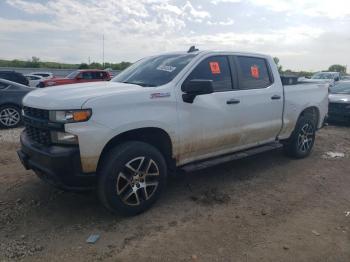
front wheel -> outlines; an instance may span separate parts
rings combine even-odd
[[[304,158],[308,156],[311,152],[315,141],[315,137],[316,129],[313,121],[307,118],[301,117],[298,121],[294,130],[291,136],[288,140],[284,145],[285,151],[289,156],[296,158]]]
[[[136,215],[146,210],[152,206],[159,197],[166,184],[167,169],[165,160],[161,153],[154,147],[146,143],[133,141],[135,142],[127,142],[116,147],[107,153],[103,160],[102,165],[98,174],[98,194],[101,201],[105,207],[113,212],[120,213],[127,215]]]

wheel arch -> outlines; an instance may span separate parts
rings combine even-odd
[[[14,102],[4,102],[0,104],[0,108],[7,106],[11,106],[15,107],[19,109],[22,109],[22,105],[18,104]]]
[[[320,113],[319,109],[315,106],[312,106],[305,108],[300,114],[298,118],[298,122],[301,117],[306,117],[312,119],[312,120],[314,124],[316,129],[319,127],[320,119]]]
[[[127,131],[117,135],[108,141],[101,152],[99,160],[97,166],[97,170],[99,170],[104,158],[109,151],[116,146],[124,142],[131,141],[137,141],[147,143],[153,146],[159,150],[163,155],[169,168],[172,169],[176,167],[176,163],[172,156],[173,150],[173,144],[170,135],[164,130],[160,128],[154,127],[146,127],[144,128],[139,128]]]

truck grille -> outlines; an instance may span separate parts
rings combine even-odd
[[[47,146],[51,144],[51,140],[50,133],[48,130],[45,130],[34,127],[27,124],[25,124],[25,131],[28,137],[38,143]]]
[[[30,117],[37,118],[43,120],[49,120],[49,111],[47,110],[40,109],[29,107],[24,107],[23,110],[25,115]]]
[[[49,111],[47,110],[40,109],[28,107],[24,107],[23,109],[24,115],[24,119],[25,131],[28,137],[32,140],[38,143],[46,146],[51,145],[51,141],[50,130],[49,130],[47,125],[49,118]]]

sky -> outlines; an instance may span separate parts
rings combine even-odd
[[[195,45],[201,50],[220,50],[257,52],[279,57],[284,69],[317,71],[326,69],[333,64],[349,65],[350,71],[350,0],[189,0],[0,0],[0,59],[29,59],[33,56],[37,56],[43,61],[53,61],[71,63],[78,63],[92,61],[102,62],[103,34],[105,39],[105,61],[117,63],[123,61],[133,62],[143,57],[165,52],[187,50],[191,45]]]

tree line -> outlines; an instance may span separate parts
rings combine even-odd
[[[109,68],[113,70],[122,70],[133,64],[129,62],[111,63],[108,62],[103,65],[97,62],[87,63],[74,64],[53,62],[47,62],[41,61],[39,57],[33,56],[31,59],[26,61],[22,60],[0,60],[0,67],[5,67],[28,68],[39,68],[62,69],[104,69]],[[274,60],[278,67],[279,72],[282,74],[300,76],[306,77],[310,77],[316,72],[304,71],[293,71],[289,69],[284,70],[282,66],[278,57],[274,57]],[[343,65],[336,64],[330,66],[326,71],[339,72],[343,74],[347,74],[347,67]]]
[[[280,61],[278,57],[274,57],[274,60],[278,68],[279,73],[281,74],[288,75],[292,75],[300,77],[306,77],[308,78],[312,76],[315,72],[305,71],[295,71],[288,69],[284,70],[282,64],[281,66]],[[335,72],[339,72],[344,75],[348,74],[347,73],[347,66],[338,64],[336,64],[329,66],[330,67],[326,70],[322,70],[324,71]]]
[[[39,68],[62,69],[103,69],[110,68],[114,70],[122,70],[132,64],[130,62],[112,63],[106,63],[102,64],[97,62],[93,62],[89,64],[87,63],[73,64],[65,63],[51,62],[41,61],[40,58],[33,56],[31,59],[26,61],[22,60],[0,60],[0,67],[5,67],[28,68]]]

